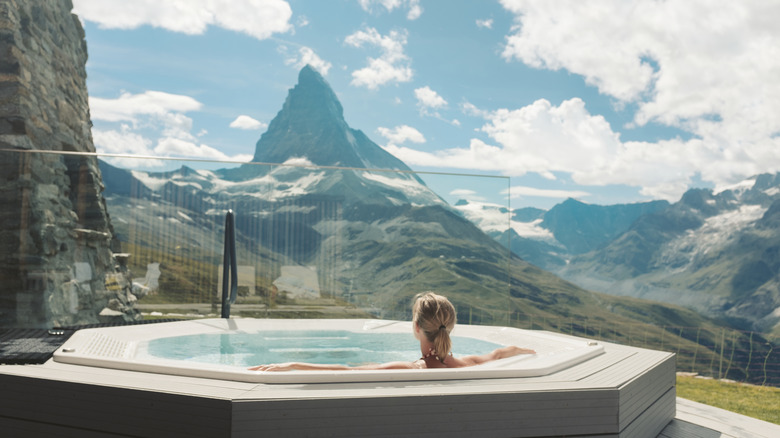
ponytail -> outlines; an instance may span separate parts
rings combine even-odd
[[[435,334],[432,340],[435,351],[439,360],[443,362],[447,355],[450,354],[452,347],[452,341],[448,332],[445,325],[441,325]]]
[[[450,331],[454,328],[456,321],[456,313],[454,307],[446,297],[429,292],[416,295],[413,307],[413,320],[425,335],[427,340],[432,343],[437,357],[442,361],[450,354],[452,347],[452,341],[450,335]]]

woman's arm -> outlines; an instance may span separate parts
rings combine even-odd
[[[482,355],[474,355],[461,357],[455,362],[460,362],[459,366],[471,366],[483,363],[514,356],[521,354],[535,354],[534,350],[513,346],[508,346],[499,348],[489,353]]]
[[[372,370],[395,369],[410,369],[417,368],[414,362],[407,362],[398,361],[379,364],[370,364],[352,367],[348,366],[331,364],[316,364],[297,362],[293,362],[274,364],[261,365],[247,368],[252,371],[279,371],[302,370],[310,371],[323,370]]]

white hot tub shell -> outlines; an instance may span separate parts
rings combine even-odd
[[[440,380],[534,377],[548,375],[585,361],[603,353],[603,347],[598,343],[584,339],[567,337],[547,332],[492,326],[458,325],[453,331],[453,336],[468,337],[502,345],[515,345],[535,350],[537,354],[516,356],[470,367],[460,368],[392,370],[305,371],[267,372],[251,371],[242,366],[200,363],[154,357],[141,350],[150,341],[161,338],[204,334],[257,333],[282,330],[343,330],[380,335],[384,333],[412,333],[411,322],[380,320],[359,320],[345,319],[327,320],[305,319],[292,320],[278,319],[207,319],[79,330],[53,355],[56,362],[134,371],[255,383],[303,383]],[[410,342],[417,342],[410,336]]]

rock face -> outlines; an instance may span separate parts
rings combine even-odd
[[[0,326],[45,327],[99,322],[99,312],[109,305],[109,301],[130,302],[126,277],[116,268],[112,250],[112,230],[102,194],[103,188],[96,157],[77,154],[96,152],[91,138],[85,65],[87,58],[85,35],[77,17],[71,13],[71,0],[32,1],[20,0],[5,0],[0,3],[0,161],[0,273]],[[134,311],[122,312],[123,319],[134,318]]]
[[[327,81],[314,69],[307,65],[300,71],[297,84],[289,93],[283,107],[270,123],[268,129],[257,142],[253,163],[283,163],[292,158],[304,158],[310,163],[321,166],[334,166],[348,168],[365,168],[398,170],[410,172],[411,170],[406,164],[383,149],[371,140],[361,131],[349,127],[343,116],[343,108]],[[245,165],[240,168],[222,173],[225,178],[235,180],[245,180],[266,172],[270,169],[251,165]]]

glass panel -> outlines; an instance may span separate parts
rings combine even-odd
[[[219,316],[226,211],[235,213],[238,274],[238,300],[231,310],[232,316],[286,318],[365,318],[410,319],[410,305],[415,294],[429,289],[450,297],[458,310],[460,323],[507,324],[512,316],[509,288],[509,249],[497,241],[509,226],[508,179],[501,177],[318,167],[303,165],[236,164],[205,161],[42,152],[2,151],[2,159],[10,174],[2,192],[5,224],[16,223],[3,231],[4,255],[1,278],[16,291],[2,297],[3,320],[26,326],[64,326],[115,320]]]

